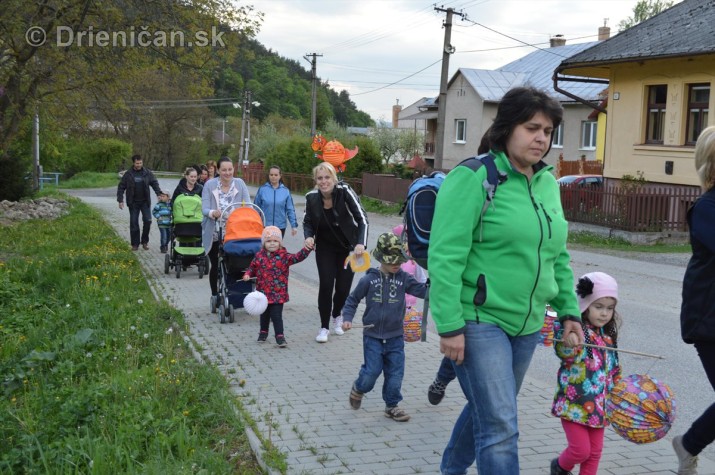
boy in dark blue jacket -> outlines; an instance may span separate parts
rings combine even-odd
[[[424,298],[427,289],[426,284],[418,282],[413,276],[400,269],[400,265],[406,261],[399,238],[392,233],[382,233],[372,254],[380,263],[380,269],[370,268],[348,297],[343,308],[343,330],[350,330],[358,303],[364,298],[366,301],[366,308],[362,318],[364,327],[363,337],[364,355],[364,362],[350,392],[349,402],[352,408],[359,409],[364,394],[372,390],[380,373],[384,374],[382,394],[386,405],[385,416],[400,422],[408,421],[411,417],[397,405],[402,400],[401,389],[405,364],[403,320],[405,312],[405,293]]]

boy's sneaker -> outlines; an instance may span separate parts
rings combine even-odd
[[[132,245],[131,247],[133,251],[137,251],[139,248],[139,246],[137,245]]]
[[[439,380],[435,379],[428,389],[428,398],[429,402],[433,405],[437,405],[441,402],[444,397],[447,384],[446,384]]]
[[[683,435],[678,435],[672,441],[672,445],[677,456],[679,464],[677,474],[680,475],[697,475],[697,465],[698,457],[691,454],[685,448],[682,443]]]
[[[167,246],[161,246],[160,251],[161,253],[166,254],[167,252]]]
[[[148,243],[143,243],[142,246],[144,250],[149,250],[149,248]]]
[[[340,316],[332,318],[332,323],[333,327],[332,332],[337,335],[342,335],[344,334],[344,330],[342,328],[343,318],[341,314]]]
[[[318,334],[315,339],[316,339],[316,341],[320,343],[324,343],[328,341],[329,330],[327,329],[321,328]]]
[[[399,422],[405,422],[409,420],[410,416],[402,409],[397,406],[392,407],[386,407],[384,412],[385,416]]]
[[[257,342],[262,343],[266,342],[268,334],[268,332],[260,332],[258,337]]]
[[[283,348],[287,346],[287,342],[283,335],[279,335],[277,336],[276,337],[276,341],[277,345],[281,348]]]
[[[359,409],[361,406],[361,402],[364,394],[356,389],[354,385],[353,385],[350,393],[349,400],[351,408],[355,410]]]

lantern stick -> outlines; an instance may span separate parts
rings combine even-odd
[[[639,352],[617,348],[613,348],[609,347],[584,343],[577,346],[582,346],[610,351],[615,351],[624,353],[653,358],[660,359],[666,359],[662,356]],[[564,341],[560,339],[553,339],[554,342],[559,342],[564,343]]]

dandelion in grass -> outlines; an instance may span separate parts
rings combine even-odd
[[[133,325],[131,325],[130,328],[131,331],[135,331],[136,329],[137,328]]]
[[[143,304],[143,300],[142,299],[138,299],[137,302],[139,304]]]
[[[132,348],[131,344],[127,344],[126,350],[128,351],[132,350]]]
[[[170,327],[166,330],[165,334],[169,335],[173,333],[173,329],[174,328]]]
[[[68,302],[66,305],[66,308],[70,308],[70,304]]]
[[[87,358],[91,358],[92,357],[92,353],[91,352],[87,352],[86,355]]]
[[[106,301],[110,301],[110,297],[109,296],[105,296],[104,299]]]
[[[143,338],[146,339],[150,338],[149,337],[149,335],[150,334],[147,333],[143,334]]]
[[[170,362],[171,364],[175,364],[176,363],[176,359],[171,359]]]
[[[157,359],[162,359],[164,357],[163,354],[159,353],[157,353],[156,356]]]
[[[182,414],[186,417],[189,416],[190,412],[188,410],[184,410]]]

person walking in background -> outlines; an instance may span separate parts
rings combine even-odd
[[[219,176],[218,173],[217,163],[216,162],[212,160],[208,160],[205,165],[205,166],[207,173],[207,179],[209,179],[214,178]]]
[[[153,216],[156,218],[158,227],[160,232],[160,249],[161,253],[167,253],[169,243],[171,239],[172,211],[172,205],[168,193],[162,192],[158,197],[158,202],[154,207],[152,211]]]
[[[401,269],[400,265],[406,261],[399,238],[394,233],[384,233],[379,236],[373,255],[380,264],[380,269],[369,268],[348,297],[343,309],[343,329],[347,331],[352,328],[352,324],[359,302],[365,299],[366,307],[361,321],[365,327],[363,331],[363,344],[364,360],[357,378],[353,384],[349,397],[350,406],[356,410],[360,408],[364,394],[371,391],[380,375],[384,375],[382,394],[385,405],[384,416],[400,422],[407,422],[411,417],[397,405],[402,400],[401,387],[405,368],[404,335],[403,326],[406,293],[423,299],[427,289],[426,284],[418,282],[414,277]]]
[[[316,185],[315,189],[307,193],[303,226],[306,247],[315,249],[315,257],[319,278],[318,307],[321,327],[315,341],[323,343],[328,341],[329,327],[332,318],[333,333],[343,335],[341,311],[351,288],[354,275],[352,269],[344,264],[351,250],[359,257],[365,250],[368,234],[368,219],[357,195],[348,185],[338,181],[335,168],[327,162],[322,162],[313,169],[313,175]]]
[[[194,167],[187,167],[184,173],[184,177],[179,182],[172,195],[171,201],[174,202],[177,196],[181,194],[196,195],[201,195],[203,187],[202,185],[198,183],[198,173]]]
[[[290,222],[292,236],[296,235],[298,226],[296,216],[293,200],[289,189],[283,184],[282,179],[281,170],[278,166],[274,165],[269,168],[268,175],[268,181],[257,190],[253,203],[260,207],[264,214],[265,218],[265,224],[276,226],[281,230],[282,235],[284,237],[288,222]]]
[[[211,178],[215,178],[213,177],[209,177],[208,168],[204,165],[200,165],[199,170],[198,169],[199,174],[198,183],[202,185],[202,186],[206,184],[206,182]]]
[[[579,475],[596,475],[603,448],[604,435],[607,422],[605,415],[605,403],[608,394],[622,376],[617,351],[581,346],[574,348],[560,341],[555,341],[554,349],[561,362],[557,375],[558,385],[552,408],[552,414],[560,418],[569,445],[559,456],[550,462],[550,475],[569,475],[576,465],[580,466]],[[618,297],[618,285],[614,278],[602,271],[585,274],[579,279],[576,289],[578,295],[585,343],[609,348],[616,349],[620,321],[616,308]],[[554,322],[554,340],[562,340],[563,331],[559,323]]]
[[[446,177],[437,196],[429,250],[431,311],[440,339],[440,351],[452,361],[467,402],[457,420],[442,458],[441,471],[445,475],[464,474],[474,462],[481,475],[519,475],[517,396],[534,352],[544,320],[544,310],[548,301],[556,309],[564,327],[564,339],[572,345],[583,343],[580,313],[573,285],[574,279],[566,246],[568,227],[561,205],[558,185],[549,166],[542,159],[550,149],[553,130],[561,123],[563,111],[559,103],[544,92],[531,88],[513,88],[503,96],[489,134],[489,141],[496,165],[503,177],[490,205],[485,210],[487,167],[456,166]]]
[[[260,317],[260,330],[257,342],[262,343],[267,340],[270,322],[272,321],[277,345],[282,348],[288,346],[285,338],[282,314],[283,306],[289,300],[288,289],[289,267],[306,259],[312,250],[306,246],[297,253],[291,255],[282,245],[282,234],[279,228],[272,226],[267,226],[262,232],[262,248],[254,257],[248,269],[244,274],[243,280],[248,281],[252,276],[256,278],[256,289],[266,295],[268,306]]]
[[[233,177],[234,170],[233,163],[230,158],[224,156],[219,159],[218,163],[219,177],[208,180],[202,189],[202,211],[204,218],[202,222],[202,244],[208,255],[210,263],[209,282],[213,299],[218,295],[218,236],[217,221],[222,217],[222,212],[232,204],[251,203],[248,188],[242,179]]]
[[[695,152],[695,167],[704,193],[700,196],[689,210],[687,217],[691,245],[693,253],[685,272],[683,284],[681,314],[681,335],[684,342],[694,345],[710,383],[715,391],[715,303],[712,299],[715,295],[715,126],[711,126],[703,130],[696,143]],[[679,461],[678,475],[697,475],[697,455],[715,440],[715,403],[712,403],[699,418],[695,420],[685,434],[676,436],[672,442],[674,449]]]
[[[151,190],[152,188],[158,197],[162,192],[157,179],[151,171],[143,166],[143,160],[141,155],[137,154],[132,157],[133,166],[124,173],[117,189],[117,198],[119,209],[124,209],[124,198],[126,193],[126,202],[130,215],[130,239],[132,250],[136,251],[141,243],[145,251],[149,249],[148,243],[152,220],[151,209]],[[140,236],[139,217],[141,213],[143,224]]]

